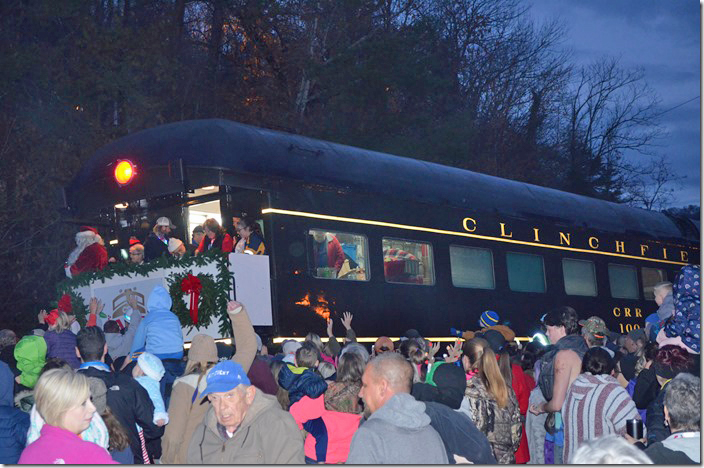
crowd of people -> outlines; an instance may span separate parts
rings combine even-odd
[[[517,341],[515,332],[492,310],[480,315],[477,328],[443,349],[410,328],[397,341],[383,335],[369,348],[358,342],[352,326],[353,315],[347,312],[340,318],[345,337],[335,338],[335,321],[328,320],[325,340],[311,331],[302,341],[286,340],[277,347],[256,335],[244,303],[229,301],[226,311],[232,326],[232,346],[201,333],[186,344],[168,292],[158,285],[150,293],[142,316],[133,295],[128,298],[131,320],[123,330],[111,319],[99,328],[95,321],[103,306],[97,299],[90,300],[88,325],[80,328],[71,313],[70,301],[62,297],[56,310],[40,312],[36,329],[20,338],[11,330],[0,330],[0,463],[244,464],[317,463],[382,464],[429,464],[700,463],[700,268],[689,264],[680,271],[674,284],[663,282],[654,287],[658,310],[640,327],[624,335],[609,331],[600,316],[583,317],[571,307],[558,307],[537,318],[550,344]],[[146,241],[130,248],[130,259],[137,264],[171,252],[170,221],[161,217]],[[234,249],[233,239],[208,219],[200,231],[195,254],[213,248]],[[237,225],[243,247],[261,254],[266,249],[254,223],[243,222]],[[75,274],[86,261],[73,253],[66,268]],[[92,236],[83,233],[76,240],[84,241]]]

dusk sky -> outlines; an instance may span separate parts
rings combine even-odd
[[[619,58],[624,68],[642,67],[648,83],[660,97],[662,111],[682,105],[661,115],[661,123],[667,135],[657,141],[658,147],[653,149],[659,154],[666,154],[678,174],[686,177],[671,206],[699,205],[701,192],[700,125],[700,3],[694,0],[593,0],[583,1],[561,0],[525,0],[531,7],[530,14],[540,22],[556,19],[561,20],[566,28],[564,48],[569,49],[576,64],[588,64],[604,56]],[[632,161],[646,161],[648,157],[636,153],[626,155]]]

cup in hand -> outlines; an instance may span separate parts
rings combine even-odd
[[[644,434],[644,427],[643,422],[639,419],[628,419],[626,423],[627,434],[637,440],[643,438]]]

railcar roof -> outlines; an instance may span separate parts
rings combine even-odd
[[[85,164],[68,188],[73,192],[81,192],[78,188],[103,175],[107,166],[121,158],[130,158],[143,167],[163,166],[175,158],[182,158],[185,166],[216,167],[247,174],[275,176],[323,185],[340,186],[386,196],[404,196],[418,200],[476,210],[479,206],[484,210],[525,219],[538,218],[544,221],[611,232],[627,233],[661,239],[683,238],[683,234],[673,220],[663,214],[552,189],[437,164],[261,128],[221,119],[185,121],[164,125],[130,134],[99,149]]]

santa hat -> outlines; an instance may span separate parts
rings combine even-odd
[[[97,235],[98,233],[97,229],[93,227],[89,226],[82,226],[79,228],[79,232],[91,232]]]
[[[72,307],[71,298],[69,294],[64,294],[58,302],[58,304],[57,308],[62,311],[63,311],[69,315],[72,311]]]

